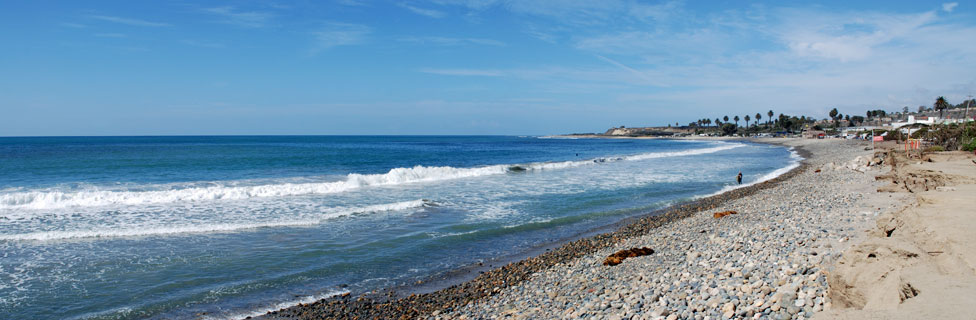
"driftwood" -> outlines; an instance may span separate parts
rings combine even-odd
[[[625,259],[631,257],[635,257],[653,254],[654,250],[650,248],[645,247],[641,248],[634,248],[626,250],[622,250],[615,253],[607,257],[603,263],[603,265],[612,266],[619,264]]]
[[[733,214],[737,214],[737,212],[735,211],[731,211],[732,210],[728,211],[718,212],[713,213],[713,217],[716,218],[721,218],[725,216]]]

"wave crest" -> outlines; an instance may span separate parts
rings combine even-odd
[[[384,174],[348,174],[344,180],[329,182],[299,183],[283,183],[249,186],[221,185],[145,191],[105,190],[94,188],[86,190],[45,190],[23,191],[0,194],[0,209],[54,209],[70,207],[87,207],[113,205],[140,205],[182,202],[244,199],[260,197],[275,197],[339,193],[370,186],[383,186],[438,181],[485,176],[527,171],[555,170],[608,162],[627,161],[706,154],[741,147],[742,144],[725,143],[715,147],[669,152],[656,152],[617,157],[600,158],[580,161],[544,162],[514,165],[496,165],[479,167],[463,168],[444,166],[417,166],[409,168],[395,168]]]
[[[302,217],[293,219],[246,223],[222,223],[199,225],[130,227],[89,230],[57,231],[46,231],[18,234],[0,235],[0,241],[44,241],[74,239],[98,238],[135,237],[195,233],[210,233],[233,232],[242,230],[273,227],[297,227],[318,225],[326,220],[353,215],[405,210],[438,205],[430,200],[421,199],[411,201],[374,205],[357,208],[346,208],[333,210],[319,215]]]

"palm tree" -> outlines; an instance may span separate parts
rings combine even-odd
[[[755,120],[757,121],[756,124],[757,128],[759,125],[759,121],[760,121],[762,117],[760,113],[757,113],[755,116]]]
[[[774,114],[775,113],[771,110],[769,110],[767,114],[767,126],[769,126],[769,121],[773,118]]]
[[[943,96],[939,96],[933,106],[935,108],[934,109],[938,110],[940,113],[939,119],[942,119],[943,115],[943,111],[948,108],[949,105]]]
[[[715,126],[720,126],[721,124],[720,118],[715,118],[714,123],[717,125]]]
[[[733,117],[734,122],[735,120],[736,126],[737,128],[738,126],[739,116],[737,116],[737,115]]]
[[[749,115],[745,115],[744,119],[747,123],[746,128],[750,127],[749,126],[750,117]]]

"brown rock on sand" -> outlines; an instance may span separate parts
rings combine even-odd
[[[717,212],[713,213],[713,217],[716,218],[721,218],[728,215],[737,214],[737,212],[735,211],[729,210],[731,211],[727,211]]]
[[[620,264],[625,259],[631,257],[635,257],[653,254],[654,250],[650,248],[644,247],[642,248],[635,248],[624,250],[619,251],[609,256],[604,260],[603,265],[612,266]]]

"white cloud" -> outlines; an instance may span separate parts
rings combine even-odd
[[[336,2],[339,4],[349,6],[364,6],[368,4],[363,0],[337,0]]]
[[[446,16],[446,13],[437,10],[420,8],[404,3],[400,3],[399,6],[417,14],[422,15],[433,18],[442,18]]]
[[[681,10],[682,1],[672,1],[651,5],[629,0],[604,0],[600,1],[584,0],[534,0],[530,1],[516,0],[431,0],[431,2],[441,5],[448,5],[461,6],[476,11],[482,11],[495,7],[503,8],[517,14],[531,15],[550,18],[559,23],[573,25],[594,25],[619,22],[626,19],[637,20],[667,20],[676,12]]]
[[[649,5],[637,3],[632,4],[628,9],[630,15],[640,18],[661,21],[667,20],[673,17],[681,8],[681,3],[677,1],[671,1],[655,5]]]
[[[128,37],[124,34],[120,33],[94,33],[96,34],[92,34],[97,37],[110,38],[123,38]]]
[[[799,56],[835,59],[843,62],[863,60],[872,57],[875,50],[883,50],[893,44],[917,40],[912,33],[937,20],[934,12],[906,15],[893,14],[859,13],[835,14],[812,12],[800,12],[791,10],[786,12],[782,22],[773,28],[780,31],[774,32],[781,42],[787,43],[790,49]]]
[[[370,27],[364,25],[345,23],[331,22],[321,29],[313,33],[315,39],[312,50],[312,54],[338,46],[353,45],[363,43],[372,30]]]
[[[398,39],[399,41],[404,42],[423,44],[430,44],[446,46],[453,46],[471,44],[477,45],[498,46],[505,46],[505,43],[497,40],[480,38],[462,38],[440,37],[406,37]]]
[[[202,9],[204,12],[215,15],[221,18],[220,22],[239,26],[256,28],[265,26],[269,20],[275,17],[274,13],[255,11],[243,11],[237,10],[233,7],[229,6]]]
[[[123,24],[135,26],[154,27],[167,27],[172,25],[165,23],[155,22],[137,19],[128,18],[112,16],[96,15],[92,15],[88,17],[90,18],[105,21]]]
[[[652,78],[645,72],[638,70],[612,59],[600,55],[596,55],[596,57],[630,73],[645,81],[649,83],[652,82],[656,83],[657,86],[667,86],[667,84],[661,83],[656,81]]]
[[[958,5],[958,3],[956,2],[952,2],[950,3],[943,3],[942,5],[942,9],[946,12],[952,12]]]
[[[681,104],[711,118],[722,113],[743,115],[771,109],[777,112],[823,117],[830,107],[839,107],[844,114],[860,114],[869,109],[899,110],[904,106],[930,105],[934,94],[963,97],[967,92],[976,92],[976,78],[968,71],[976,68],[976,62],[969,58],[976,55],[976,43],[959,40],[976,38],[976,27],[970,24],[940,20],[934,11],[905,14],[873,11],[836,11],[818,7],[786,8],[760,7],[699,16],[683,11],[671,23],[623,22],[619,25],[581,30],[565,25],[557,34],[574,39],[574,48],[593,54],[608,65],[582,65],[515,70],[464,70],[464,75],[484,73],[532,81],[540,86],[539,92],[587,92],[592,90],[605,97],[616,97],[622,105],[641,105],[653,110]]]
[[[187,45],[198,47],[207,48],[211,48],[216,49],[223,48],[226,46],[225,45],[221,43],[204,41],[190,40],[182,40],[181,42]]]
[[[418,71],[425,73],[441,75],[456,76],[472,76],[493,77],[497,77],[506,75],[505,72],[498,70],[490,70],[468,69],[434,69],[426,68]]]

